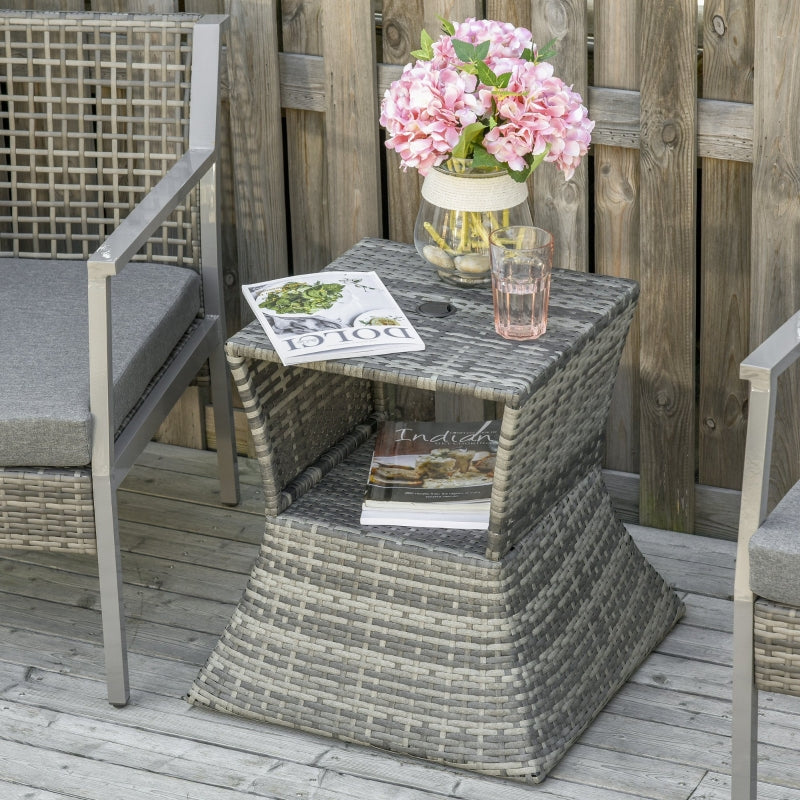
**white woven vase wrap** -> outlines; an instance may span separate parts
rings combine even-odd
[[[527,199],[528,191],[526,182],[516,182],[506,173],[461,175],[433,169],[426,175],[421,191],[422,197],[434,206],[468,212],[498,211],[515,207]]]

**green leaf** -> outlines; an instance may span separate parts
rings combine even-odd
[[[483,136],[484,128],[483,123],[477,121],[468,125],[464,128],[458,141],[452,152],[453,157],[458,158],[468,158],[472,152],[474,143]]]
[[[535,60],[535,57],[532,48],[527,48],[522,51],[521,58],[524,60],[530,62]]]
[[[476,59],[484,60],[488,55],[490,47],[490,41],[486,40],[475,47],[476,55]]]
[[[442,30],[446,35],[451,36],[455,33],[455,27],[453,23],[443,17],[439,16],[437,17],[442,24]]]
[[[411,51],[410,55],[416,59],[421,60],[431,60],[433,56],[433,51],[432,47],[433,41],[430,35],[423,29],[421,33],[419,50]]]
[[[476,59],[476,49],[473,44],[456,39],[452,39],[452,44],[457,58],[463,62],[468,63],[473,63]]]
[[[530,165],[530,171],[535,170],[542,162],[549,152],[552,147],[548,144],[545,149],[542,153],[532,158]]]
[[[495,73],[482,61],[479,61],[475,63],[476,72],[479,79],[484,85],[493,87],[494,86],[498,86],[498,79]]]
[[[519,171],[508,169],[508,173],[515,182],[521,183],[525,182],[530,174],[532,170],[530,164],[526,169]]]
[[[537,60],[547,60],[555,56],[557,51],[556,47],[557,39],[553,38],[543,46],[545,47],[538,49],[538,56]]]
[[[497,81],[495,85],[496,86],[502,89],[507,88],[511,75],[510,71],[509,73],[504,73],[497,77]]]
[[[542,162],[550,150],[550,144],[546,148],[542,153],[535,157],[528,155],[524,157],[527,164],[525,169],[517,171],[509,169],[508,171],[511,177],[517,182],[524,182],[529,176]]]
[[[475,144],[473,149],[472,164],[473,168],[494,168],[499,167],[506,168],[506,165],[498,161],[495,156],[491,154],[481,145]]]

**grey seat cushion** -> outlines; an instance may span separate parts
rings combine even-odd
[[[771,601],[793,606],[800,606],[800,482],[797,482],[786,494],[752,537],[749,546],[751,575],[750,580],[751,589],[754,593]]]
[[[89,464],[91,456],[91,429],[89,409],[87,282],[85,262],[0,258],[0,466],[81,466]],[[200,307],[199,276],[189,269],[133,262],[112,280],[113,360],[115,423],[118,427],[195,317]]]

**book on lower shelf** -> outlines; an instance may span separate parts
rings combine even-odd
[[[487,529],[494,472],[501,423],[498,419],[479,422],[421,422],[393,421],[381,423],[377,432],[372,460],[362,505],[361,524],[468,529]]]
[[[423,350],[425,345],[377,274],[373,272],[327,271],[294,276],[242,286],[244,296],[284,365],[348,357],[406,351]]]

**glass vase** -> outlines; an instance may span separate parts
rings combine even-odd
[[[421,192],[422,197],[414,231],[414,242],[419,255],[433,267],[442,281],[461,286],[491,286],[489,247],[489,234],[494,228],[532,224],[526,183],[517,183],[503,168],[474,168],[470,159],[451,159],[441,165],[430,170],[424,181]]]

